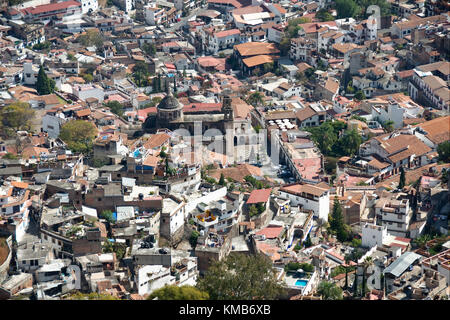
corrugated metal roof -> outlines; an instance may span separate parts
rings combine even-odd
[[[413,252],[406,252],[391,264],[384,270],[384,274],[389,273],[396,277],[398,277],[411,265],[417,260],[421,258],[422,256],[417,254]]]

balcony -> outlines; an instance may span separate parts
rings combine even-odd
[[[205,228],[209,228],[209,227],[214,225],[218,223],[218,217],[214,216],[209,210],[206,210],[205,213],[196,215],[194,218],[195,223]]]

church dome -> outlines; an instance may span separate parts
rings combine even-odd
[[[170,93],[165,97],[164,97],[158,105],[157,108],[159,109],[168,110],[172,110],[180,108],[181,105],[180,104],[178,100]]]

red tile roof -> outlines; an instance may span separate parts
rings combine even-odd
[[[64,1],[62,2],[43,5],[41,5],[34,7],[29,7],[22,10],[21,11],[26,14],[31,15],[35,15],[43,13],[56,11],[66,9],[72,7],[80,7],[81,9],[81,3],[76,1],[70,0],[68,1]]]
[[[247,204],[265,203],[266,202],[269,200],[270,194],[272,190],[273,189],[269,188],[267,189],[263,189],[253,190],[250,195],[249,199],[247,200]]]
[[[240,30],[238,29],[233,29],[229,30],[226,30],[215,33],[215,37],[218,38],[229,36],[237,34],[240,34]]]
[[[256,235],[263,235],[268,239],[273,239],[278,237],[283,230],[284,228],[281,226],[269,226],[265,228],[260,230],[261,231],[256,232]]]

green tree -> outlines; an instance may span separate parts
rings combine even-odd
[[[450,162],[450,141],[446,141],[438,145],[437,150],[439,158],[439,160],[448,163]]]
[[[259,212],[258,208],[254,205],[252,205],[251,207],[250,205],[249,212],[250,217],[256,216],[260,213]]]
[[[151,75],[149,67],[149,65],[142,61],[138,61],[133,68],[133,73],[132,75],[134,80],[139,87],[145,87],[150,85],[150,81],[149,78]]]
[[[335,5],[337,12],[337,18],[339,19],[351,17],[355,17],[360,13],[361,9],[354,0],[337,0],[335,4]]]
[[[35,50],[39,51],[40,50],[46,50],[50,48],[51,44],[49,41],[45,41],[34,45],[32,49]]]
[[[344,260],[345,258],[345,284],[344,289],[347,290],[348,288],[348,276],[349,264],[350,260],[351,260],[349,255],[347,254],[346,253]]]
[[[144,43],[142,47],[143,51],[149,55],[153,57],[156,53],[156,45],[153,43]]]
[[[75,56],[73,54],[69,53],[67,55],[67,59],[71,61],[76,61],[77,60]]]
[[[106,220],[110,223],[114,223],[115,222],[113,214],[114,213],[110,210],[104,210],[98,217]]]
[[[311,247],[312,246],[312,242],[310,238],[310,237],[309,233],[304,243],[304,247],[307,248]]]
[[[357,239],[355,238],[353,239],[352,240],[352,247],[357,248],[361,246],[362,244],[362,243],[361,239]]]
[[[355,129],[344,132],[346,133],[344,135],[340,140],[339,142],[339,146],[341,149],[343,154],[350,156],[352,156],[358,153],[360,144],[362,143],[362,138]]]
[[[327,11],[325,9],[321,9],[316,13],[315,18],[321,21],[322,22],[331,21],[335,20],[333,16]]]
[[[287,35],[286,36],[290,38],[294,38],[298,37],[298,32],[301,28],[301,26],[299,25],[311,22],[311,19],[310,19],[306,17],[299,17],[301,18],[296,18],[289,21],[288,23],[287,32],[286,31]]]
[[[371,12],[367,13],[367,8],[371,5],[377,5],[380,9],[380,14],[382,17],[387,16],[391,14],[391,4],[385,0],[355,0],[358,5],[360,8],[359,14],[355,16],[360,19],[365,19],[369,17],[371,13]]]
[[[19,157],[13,154],[8,152],[8,153],[5,154],[2,158],[2,159],[15,160],[19,159]]]
[[[210,295],[206,292],[200,290],[195,287],[187,285],[181,286],[171,285],[167,285],[162,288],[156,290],[146,299],[151,300],[157,298],[160,300],[208,300]]]
[[[45,95],[53,93],[55,88],[55,84],[54,80],[50,79],[49,79],[44,70],[42,65],[41,65],[38,73],[36,85],[36,88],[39,95]]]
[[[353,86],[352,85],[352,81],[350,81],[347,85],[346,89],[346,93],[349,94],[354,94],[355,90]]]
[[[326,154],[330,153],[330,152],[337,141],[337,136],[334,129],[332,124],[328,122],[322,125],[319,130],[321,137],[318,141],[318,148]]]
[[[103,47],[104,39],[99,31],[92,29],[88,30],[87,30],[86,34],[82,35],[78,37],[78,41],[84,46],[86,47],[91,46],[96,46],[97,50]]]
[[[223,260],[214,262],[207,271],[204,277],[198,280],[197,287],[201,290],[207,292],[212,300],[272,300],[277,298],[284,294],[285,290],[280,282],[276,278],[276,273],[272,266],[272,261],[267,257],[261,254],[251,255],[243,255],[232,253]]]
[[[265,63],[263,66],[264,74],[267,73],[272,72],[274,68],[274,63],[272,62],[270,63]]]
[[[225,184],[224,174],[222,173],[221,173],[219,181],[219,185],[220,185],[224,186]]]
[[[262,94],[259,92],[254,92],[248,97],[247,102],[250,104],[256,107],[257,106],[264,104],[264,102]]]
[[[365,94],[360,90],[359,90],[355,93],[355,97],[354,95],[355,99],[357,99],[359,101],[365,100],[366,98]]]
[[[358,266],[356,266],[355,272],[355,276],[353,286],[353,296],[356,298],[358,295]]]
[[[404,170],[402,165],[400,168],[400,175],[398,188],[401,189],[403,189],[406,183],[405,171]]]
[[[363,270],[362,289],[362,297],[365,297],[367,286],[366,274],[368,269],[369,268],[373,265],[373,261],[371,256],[367,257],[366,257],[363,263]]]
[[[286,56],[289,52],[291,47],[291,38],[286,36],[282,38],[279,44],[279,49],[282,56]]]
[[[197,244],[198,238],[200,234],[195,230],[194,229],[191,233],[189,240],[190,243],[193,249],[194,247],[194,250]]]
[[[343,214],[341,205],[337,197],[335,197],[331,216],[330,227],[335,233],[336,231],[337,239],[342,242],[346,240],[348,236],[347,232],[345,227]]]
[[[73,120],[65,123],[61,128],[60,135],[60,139],[65,142],[72,151],[77,153],[79,152],[84,154],[89,153],[92,149],[92,143],[97,135],[97,129],[93,123],[87,121],[81,120]]]
[[[87,83],[91,83],[93,80],[93,75],[88,73],[84,73],[83,72],[82,77]]]
[[[394,122],[391,120],[389,120],[384,123],[383,122],[383,127],[386,131],[390,133],[390,132],[394,131]]]
[[[22,102],[15,102],[3,108],[0,112],[0,128],[3,135],[10,136],[21,130],[27,130],[27,131],[31,129],[31,120],[34,118],[35,112],[28,103]]]
[[[113,113],[119,116],[123,116],[124,110],[124,106],[120,103],[117,101],[110,101],[107,103],[105,103],[105,106],[109,108],[111,111]]]
[[[323,297],[324,300],[342,300],[343,298],[343,292],[341,288],[340,288],[335,284],[330,282],[324,281],[322,281],[319,285],[317,290],[319,294]]]

